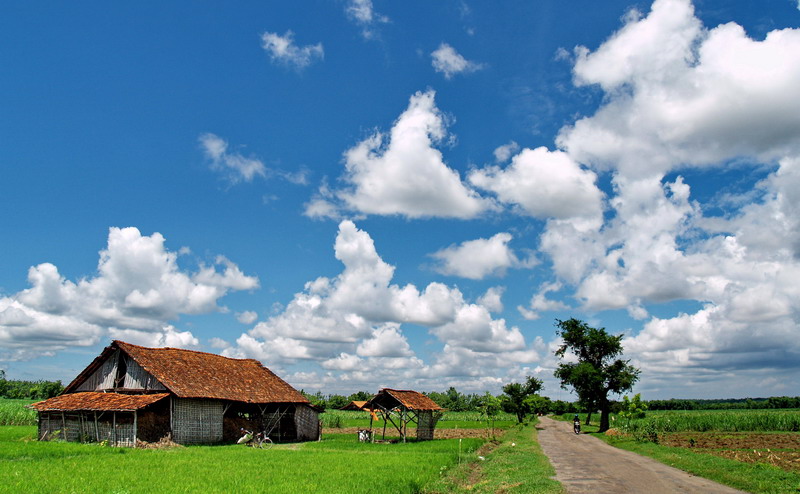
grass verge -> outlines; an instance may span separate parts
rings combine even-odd
[[[555,472],[539,445],[536,431],[533,423],[511,427],[500,440],[486,445],[476,453],[485,460],[473,456],[474,460],[462,462],[440,479],[427,486],[422,492],[429,494],[454,493],[532,493],[555,494],[564,492],[561,484],[553,479]]]

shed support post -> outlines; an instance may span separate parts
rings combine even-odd
[[[138,434],[138,426],[137,422],[138,418],[138,413],[135,409],[134,411],[133,436],[133,447],[136,447],[136,443]]]
[[[116,412],[113,412],[112,421],[112,445],[114,446],[118,445],[116,443]]]

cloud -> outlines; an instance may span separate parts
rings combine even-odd
[[[488,276],[504,276],[506,269],[526,266],[526,264],[520,261],[508,245],[512,238],[509,233],[499,233],[488,239],[478,239],[464,242],[457,246],[451,246],[429,255],[441,262],[434,269],[442,274],[462,277],[472,279],[482,279]]]
[[[741,26],[731,22],[706,31],[695,16],[690,0],[656,0],[648,17],[629,16],[626,25],[592,53],[582,46],[576,49],[575,80],[578,85],[598,85],[607,93],[607,101],[594,115],[583,118],[562,130],[556,142],[576,160],[603,169],[612,169],[631,177],[662,174],[681,166],[715,166],[734,157],[745,156],[766,161],[797,153],[799,145],[796,137],[800,131],[800,29],[772,30],[762,42],[749,38]]]
[[[501,202],[515,206],[520,213],[540,218],[555,218],[560,219],[579,218],[595,225],[600,225],[603,208],[603,194],[596,185],[596,176],[593,172],[583,169],[565,153],[560,151],[550,151],[542,147],[533,150],[525,149],[514,157],[510,165],[504,169],[497,166],[492,166],[472,171],[468,178],[470,183],[478,187],[495,193]]]
[[[220,255],[213,265],[200,264],[196,273],[180,270],[177,261],[178,255],[166,249],[164,237],[158,233],[143,237],[137,228],[110,228],[107,248],[101,251],[97,275],[75,282],[65,279],[53,264],[43,263],[30,268],[28,275],[30,287],[10,297],[0,298],[0,346],[11,350],[0,356],[4,358],[31,358],[42,345],[56,351],[71,346],[85,346],[95,344],[103,337],[122,335],[130,336],[132,340],[157,345],[197,346],[197,341],[190,333],[178,331],[168,323],[183,314],[201,314],[221,309],[216,302],[230,291],[255,289],[259,279],[244,274],[235,264]]]
[[[501,146],[495,149],[494,152],[495,159],[497,163],[502,163],[507,161],[515,154],[519,151],[520,146],[514,141],[510,141],[509,143]]]
[[[442,43],[435,51],[431,53],[432,61],[432,65],[436,72],[443,73],[446,79],[451,79],[454,75],[474,72],[482,69],[484,65],[469,61],[459,54],[453,47],[446,43]]]
[[[206,133],[199,136],[199,141],[206,156],[211,162],[212,169],[218,170],[224,172],[229,181],[233,184],[243,181],[250,182],[257,176],[266,177],[267,169],[264,164],[260,160],[253,158],[247,158],[238,153],[228,153],[228,143],[224,140],[216,135],[211,133]]]
[[[383,15],[379,14],[375,11],[371,0],[349,0],[346,6],[346,10],[347,16],[362,28],[362,36],[366,39],[373,39],[377,36],[376,25],[390,22],[389,18]]]
[[[392,283],[395,268],[381,259],[370,236],[347,220],[341,222],[334,247],[335,256],[345,267],[336,278],[321,277],[307,283],[282,312],[260,323],[237,340],[237,345],[226,350],[226,354],[262,358],[288,363],[301,359],[315,360],[328,370],[388,368],[404,362],[415,370],[415,379],[425,379],[425,364],[415,356],[404,333],[403,325],[411,324],[429,328],[430,333],[451,348],[468,348],[480,353],[522,352],[526,347],[520,329],[507,326],[505,320],[492,318],[489,311],[498,309],[501,290],[497,288],[486,293],[477,304],[466,302],[459,289],[435,282],[422,289],[410,284],[402,286]],[[341,375],[341,379],[355,379],[359,376]]]
[[[253,323],[257,320],[258,316],[257,312],[251,311],[244,311],[244,312],[236,314],[236,317],[239,322],[243,324],[248,325]]]
[[[300,47],[294,44],[294,34],[290,29],[282,36],[276,33],[264,32],[261,37],[262,39],[262,48],[269,53],[271,60],[299,70],[302,70],[317,60],[322,60],[324,57],[324,51],[321,43]]]
[[[366,214],[385,215],[401,215],[410,218],[438,217],[469,219],[494,208],[493,202],[481,197],[462,183],[458,172],[448,167],[443,161],[442,153],[433,146],[447,137],[444,117],[435,105],[433,91],[415,93],[410,99],[408,108],[398,118],[387,139],[382,133],[378,132],[345,152],[346,174],[344,178],[352,187],[336,192],[347,208]]]

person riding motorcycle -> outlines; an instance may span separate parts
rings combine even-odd
[[[578,414],[575,414],[573,420],[573,429],[576,435],[580,433],[580,419]]]

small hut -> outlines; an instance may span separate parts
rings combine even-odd
[[[365,406],[367,403],[367,401],[352,401],[340,409],[342,410],[355,411],[362,411],[366,410]]]
[[[373,421],[383,419],[383,438],[385,439],[387,424],[391,423],[399,433],[402,441],[406,442],[408,423],[415,423],[417,431],[416,436],[417,440],[430,440],[434,438],[434,432],[436,424],[442,415],[443,411],[432,399],[418,392],[410,390],[398,390],[383,388],[364,406],[371,412],[370,433],[373,428]]]
[[[168,435],[178,444],[232,442],[240,436],[240,428],[267,431],[274,441],[301,441],[318,439],[320,432],[318,412],[303,395],[256,360],[229,358],[209,353],[173,348],[148,348],[114,340],[102,353],[67,386],[62,395],[30,405],[38,412],[38,436],[41,441],[56,438],[72,441],[96,442],[105,441],[117,446],[135,446],[137,441],[154,442]]]

